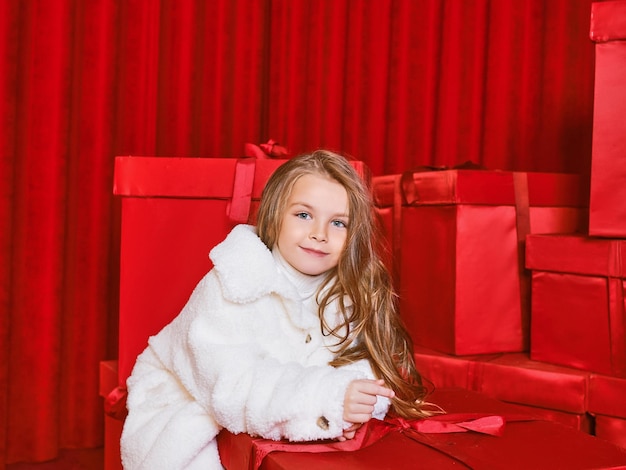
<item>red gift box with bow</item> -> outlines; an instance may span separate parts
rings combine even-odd
[[[257,439],[244,434],[234,435],[226,431],[219,434],[218,442],[222,463],[227,470],[251,470],[324,469],[329,470],[403,468],[426,468],[449,469],[467,468],[496,469],[551,469],[626,468],[626,451],[604,441],[567,427],[530,417],[514,405],[506,404],[477,393],[458,389],[442,389],[436,391],[428,400],[444,408],[449,414],[418,421],[389,420],[382,422],[373,420],[359,430],[353,441],[298,444]]]
[[[386,228],[393,254],[393,268],[399,287],[401,313],[415,343],[421,346],[451,354],[464,355],[523,351],[528,349],[530,286],[528,274],[524,269],[524,238],[529,233],[570,233],[583,230],[584,214],[579,176],[554,173],[518,173],[502,171],[462,169],[446,169],[441,171],[423,171],[375,177],[373,181],[375,199]]]
[[[595,44],[595,70],[593,127],[589,214],[589,234],[593,236],[626,238],[626,161],[625,157],[626,150],[626,86],[626,1],[592,2],[592,9],[590,35]]]
[[[254,223],[256,209],[264,186],[271,174],[287,160],[249,157],[239,158],[208,158],[119,156],[115,158],[114,193],[121,201],[119,336],[117,386],[111,387],[110,374],[105,374],[108,391],[101,391],[105,399],[105,411],[108,418],[123,420],[125,415],[126,381],[138,355],[146,347],[149,336],[156,334],[179,313],[197,283],[212,267],[208,254],[213,247],[224,239],[233,226],[239,223]],[[365,180],[370,173],[362,161],[351,161],[352,165]],[[113,455],[118,451],[106,449],[112,463],[106,470],[119,467],[119,454]],[[268,151],[279,152],[275,146]]]
[[[287,159],[146,157],[122,156],[115,159],[114,194],[121,198],[120,298],[119,315],[119,375],[121,386],[130,373],[137,356],[147,345],[148,336],[155,334],[179,313],[197,283],[212,266],[208,257],[209,251],[226,236],[233,226],[239,223],[254,223],[256,208],[266,182],[272,173]],[[362,177],[367,178],[368,172],[363,162],[353,160],[352,164]]]
[[[626,313],[624,303],[626,252],[626,240],[617,240],[561,235],[530,235],[527,239],[527,267],[532,270],[532,290],[531,359],[553,363],[606,375],[626,377]]]
[[[120,292],[119,321],[119,369],[120,385],[124,384],[138,355],[147,345],[148,337],[155,334],[179,313],[197,283],[212,266],[207,255],[212,247],[222,241],[235,224],[250,222],[253,218],[255,203],[259,198],[264,185],[273,171],[286,161],[265,159],[145,157],[122,156],[115,159],[114,192],[121,200]]]

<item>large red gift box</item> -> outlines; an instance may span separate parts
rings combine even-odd
[[[594,105],[590,194],[589,235],[596,236],[626,238],[626,153],[626,85],[626,9],[626,1],[609,1],[592,3],[591,29],[590,34],[595,44],[595,70]]]
[[[128,377],[138,354],[146,347],[149,336],[155,334],[179,313],[197,283],[212,267],[208,254],[212,247],[222,241],[235,224],[253,222],[258,199],[269,176],[286,160],[266,159],[143,157],[116,157],[114,183],[114,194],[122,198],[120,277],[119,335],[119,377],[122,382]],[[363,162],[353,160],[352,165],[363,178],[369,177]]]
[[[180,312],[196,284],[212,267],[208,254],[213,247],[224,239],[233,226],[239,223],[253,223],[261,192],[270,176],[286,159],[225,158],[150,157],[120,156],[115,158],[114,194],[121,198],[121,233],[118,386],[107,394],[108,416],[115,414],[119,422],[123,417],[125,383],[139,354],[146,347],[149,336],[156,334]],[[370,174],[362,161],[351,161],[352,165],[366,181]]]
[[[597,436],[612,442],[626,449],[626,379],[600,375],[592,374],[590,378],[589,397],[589,410],[595,417],[595,433]]]
[[[626,316],[624,302],[624,268],[626,264],[626,240],[595,239],[583,236],[531,235],[527,237],[527,267],[532,270],[532,310],[530,355],[532,359],[586,370],[606,375],[626,376]]]
[[[291,451],[273,451],[262,460],[260,468],[264,470],[302,470],[323,468],[327,470],[432,468],[441,469],[475,468],[486,469],[552,469],[626,468],[626,451],[607,442],[571,428],[547,421],[535,420],[528,416],[517,406],[500,402],[477,393],[458,389],[442,389],[435,392],[429,399],[450,413],[473,413],[504,417],[506,421],[502,435],[498,436],[469,432],[445,433],[421,433],[394,431],[369,446],[352,451],[308,452],[299,446]],[[257,454],[267,441],[252,438],[245,434],[234,435],[223,431],[218,440],[222,462],[227,470],[253,470]]]
[[[399,278],[400,304],[401,313],[415,343],[428,348],[459,355],[522,351],[528,349],[529,280],[523,266],[523,242],[527,233],[570,233],[582,230],[584,212],[581,208],[580,178],[575,175],[548,173],[521,173],[479,170],[445,170],[441,171],[413,172],[374,178],[374,195],[391,239],[396,274]]]
[[[236,223],[246,223],[249,219],[251,199],[258,199],[268,176],[286,160],[209,158],[129,157],[115,158],[114,194],[121,197],[120,297],[119,316],[119,375],[121,385],[129,375],[137,356],[146,347],[149,336],[154,335],[179,313],[197,283],[212,267],[208,254],[211,248],[222,241]]]
[[[588,373],[573,369],[530,360],[527,354],[515,353],[496,355],[464,356],[452,356],[417,347],[415,354],[416,365],[421,374],[437,387],[447,387],[454,386],[483,393],[487,396],[523,407],[530,415],[569,426],[587,432],[591,431],[591,420],[587,412]]]

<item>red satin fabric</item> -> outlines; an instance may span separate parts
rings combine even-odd
[[[453,414],[437,416],[421,420],[407,420],[400,418],[393,418],[382,421],[374,419],[370,420],[359,429],[353,439],[342,442],[335,441],[320,443],[297,443],[264,439],[253,439],[253,449],[254,460],[250,460],[249,469],[256,470],[260,467],[265,457],[270,453],[275,451],[288,452],[304,452],[311,453],[328,452],[355,451],[370,446],[389,433],[394,432],[401,432],[420,441],[419,434],[435,434],[465,432],[473,432],[496,436],[501,436],[504,431],[506,419],[516,421],[522,420],[526,421],[532,419],[524,416],[510,416],[505,419],[503,416],[471,413],[473,414]],[[233,452],[230,441],[238,439],[227,431],[222,431],[220,448],[226,447],[229,454]],[[228,454],[227,461],[233,458]]]
[[[113,156],[130,154],[240,157],[245,142],[264,142],[271,136],[295,153],[322,146],[342,150],[366,162],[375,174],[396,173],[421,164],[450,165],[470,159],[495,169],[587,172],[591,142],[593,47],[588,38],[591,0],[530,0],[510,2],[451,2],[440,0],[297,2],[289,0],[163,0],[39,1],[5,0],[0,2],[0,258],[0,397],[0,454],[8,462],[54,459],[60,447],[88,447],[102,444],[102,403],[98,395],[98,361],[116,357],[119,256],[119,208],[112,196]]]
[[[595,82],[592,155],[589,216],[589,235],[593,236],[622,238],[626,237],[626,190],[623,182],[626,178],[626,165],[620,152],[626,145],[626,121],[622,118],[626,112],[626,89],[620,85],[626,81],[626,2],[599,3],[592,6],[591,38],[596,42],[595,51]]]
[[[591,413],[618,417],[626,420],[626,400],[623,399],[626,397],[626,378],[620,378],[602,375],[593,374],[590,376],[589,389],[589,404],[588,408]]]
[[[591,432],[591,420],[587,410],[604,414],[622,416],[614,411],[619,408],[626,409],[617,398],[626,392],[625,380],[592,375],[587,372],[530,360],[527,354],[484,355],[459,357],[448,355],[418,347],[415,354],[417,369],[437,387],[459,387],[463,389],[478,391],[488,396],[523,407],[529,415],[564,424],[587,432]]]
[[[595,431],[597,436],[614,444],[626,450],[626,419],[609,416],[597,415],[595,418]]]
[[[537,235],[527,238],[527,266],[532,269],[533,296],[532,300],[533,320],[531,327],[531,358],[538,360],[608,375],[626,377],[626,307],[624,301],[624,261],[626,254],[623,240],[600,239],[578,236]],[[585,337],[587,341],[577,341],[573,338]]]

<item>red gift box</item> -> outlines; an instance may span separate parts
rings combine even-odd
[[[121,235],[118,379],[116,383],[107,382],[108,391],[103,391],[107,415],[118,419],[120,432],[125,409],[125,383],[132,370],[137,356],[145,349],[149,336],[156,334],[179,313],[197,283],[212,267],[208,254],[213,247],[224,239],[233,226],[239,223],[254,223],[255,212],[263,187],[274,170],[284,163],[285,159],[141,157],[121,156],[115,158],[114,194],[121,197]],[[370,173],[363,162],[351,161],[352,165],[366,181]],[[119,457],[119,451],[106,449],[106,453]]]
[[[414,355],[416,367],[423,378],[431,382],[437,388],[443,388],[456,387],[469,390],[472,390],[474,385],[473,376],[473,370],[475,366],[475,360],[477,356],[452,356],[422,347],[416,346],[414,349]]]
[[[595,435],[622,447],[626,448],[626,379],[600,375],[592,374],[590,378],[589,403],[589,410],[595,417]]]
[[[528,329],[529,279],[523,268],[523,241],[527,233],[571,233],[582,229],[584,212],[581,208],[580,178],[574,175],[545,173],[521,173],[475,170],[446,170],[409,173],[374,178],[374,195],[392,240],[395,268],[399,281],[400,311],[415,343],[428,348],[459,355],[522,351],[528,348]]]
[[[626,317],[624,305],[624,275],[622,266],[626,266],[626,240],[594,239],[582,236],[530,235],[527,239],[527,267],[532,270],[532,311],[530,355],[532,359],[586,370],[606,375],[626,376]]]
[[[436,391],[428,400],[441,406],[449,413],[477,413],[507,417],[503,434],[499,437],[471,432],[435,434],[394,431],[368,447],[357,450],[314,453],[303,451],[301,446],[296,446],[297,451],[278,451],[269,453],[262,462],[260,468],[265,470],[308,469],[346,470],[351,468],[366,469],[430,468],[445,469],[462,468],[551,469],[626,468],[626,451],[597,438],[556,423],[531,419],[523,414],[522,410],[514,405],[503,403],[474,392],[450,389]],[[229,470],[247,470],[252,468],[256,455],[264,440],[254,439],[244,433],[236,436],[223,431],[218,438],[220,453],[223,465]]]
[[[478,363],[480,372],[475,372],[475,376],[479,381],[473,389],[507,402],[516,403],[580,414],[585,413],[587,409],[587,395],[589,374],[578,370],[531,360],[526,354],[514,353],[516,354],[506,354],[494,359]]]
[[[587,412],[587,394],[589,373],[530,360],[526,354],[514,353],[499,355],[465,356],[451,356],[417,347],[415,354],[416,365],[421,374],[437,387],[455,386],[479,392],[496,399],[522,406],[530,415],[559,423],[587,432],[591,432],[591,420]]]
[[[211,248],[222,241],[235,224],[248,222],[252,199],[258,199],[268,176],[286,160],[252,159],[137,157],[117,157],[115,163],[114,193],[122,200],[119,327],[119,371],[120,385],[129,376],[137,356],[146,347],[149,336],[154,335],[179,313],[197,283],[212,267],[208,254]]]
[[[626,379],[600,375],[596,374],[591,374],[590,379],[589,404],[589,411],[592,413],[618,417],[626,419]]]
[[[515,353],[500,356],[491,360],[477,361],[473,371],[473,389],[486,395],[503,401],[527,406],[529,412],[536,416],[570,426],[586,432],[591,432],[591,421],[587,412],[587,402],[589,374],[578,370],[531,360],[526,354]]]
[[[600,415],[595,416],[595,435],[600,438],[610,442],[622,448],[626,449],[626,419]]]
[[[591,38],[595,43],[595,72],[591,175],[590,192],[589,234],[595,236],[622,238],[626,237],[626,163],[625,155],[626,151],[626,104],[626,61],[626,1],[593,2],[591,21]]]
[[[223,240],[236,223],[254,223],[254,213],[264,186],[273,171],[286,161],[277,159],[183,158],[157,157],[117,157],[115,162],[114,193],[122,199],[119,329],[119,372],[120,384],[124,384],[139,353],[146,347],[149,336],[154,335],[179,313],[197,283],[212,267],[208,254],[212,247]],[[363,178],[369,177],[363,162],[352,161],[352,165]]]

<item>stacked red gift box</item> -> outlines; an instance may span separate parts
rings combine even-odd
[[[527,407],[535,415],[575,427],[626,447],[626,314],[624,293],[626,270],[626,1],[609,1],[592,5],[591,38],[597,44],[592,162],[589,211],[577,197],[584,183],[571,174],[523,173],[470,169],[447,169],[427,168],[374,179],[375,194],[393,255],[386,258],[398,282],[401,313],[416,344],[416,359],[423,375],[439,387],[459,386]]]

